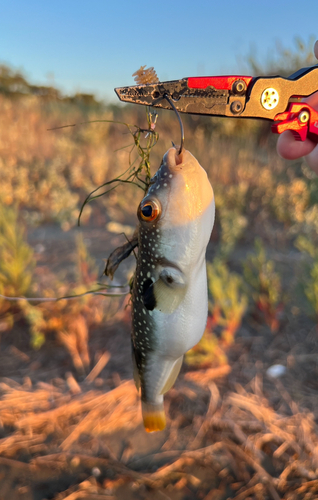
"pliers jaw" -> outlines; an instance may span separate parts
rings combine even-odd
[[[152,106],[154,99],[154,95],[157,84],[152,85],[148,84],[146,85],[138,85],[126,87],[121,87],[115,88],[115,92],[120,100],[125,102],[150,106]]]
[[[166,109],[173,109],[165,99],[165,95],[172,99],[178,111],[182,113],[207,115],[222,116],[234,116],[243,111],[245,105],[246,95],[248,85],[253,77],[212,77],[186,78],[179,80],[158,83],[117,88],[115,90],[120,100],[128,102],[156,107]]]

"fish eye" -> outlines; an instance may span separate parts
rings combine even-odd
[[[158,202],[154,200],[148,200],[150,199],[146,200],[143,200],[140,204],[138,210],[138,216],[140,220],[148,222],[149,221],[153,221],[159,217],[161,210],[161,208]]]

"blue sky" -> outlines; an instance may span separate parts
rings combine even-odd
[[[132,73],[142,65],[154,66],[161,80],[177,79],[188,76],[237,73],[245,57],[255,49],[259,59],[265,59],[274,51],[277,39],[286,47],[292,47],[295,36],[300,36],[306,43],[311,35],[318,37],[318,0],[302,2],[294,0],[259,1],[255,0],[226,1],[200,0],[148,1],[140,0],[136,2],[97,0],[56,0],[52,2],[28,0],[3,0],[0,4],[0,61],[22,70],[32,82],[40,84],[53,83],[67,93],[78,91],[96,93],[99,97],[115,100],[114,87],[133,84]]]

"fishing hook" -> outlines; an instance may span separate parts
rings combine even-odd
[[[165,93],[163,96],[153,102],[153,104],[155,104],[159,101],[163,99],[166,99],[174,111],[178,119],[181,131],[181,141],[180,148],[178,154],[180,155],[184,147],[184,129],[182,121],[179,113],[173,102],[167,94]],[[172,143],[174,147],[175,147],[174,143]]]
[[[168,96],[167,94],[164,94],[163,98],[165,98],[168,102],[175,112],[179,122],[181,131],[181,141],[180,148],[178,154],[180,155],[183,149],[184,139],[184,129],[182,121],[180,115],[173,102]]]

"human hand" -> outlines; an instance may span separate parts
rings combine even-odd
[[[309,138],[304,141],[295,141],[294,137],[291,131],[287,131],[279,136],[277,144],[277,151],[280,156],[286,159],[296,159],[304,156],[308,165],[318,174],[318,144],[314,143]],[[318,111],[318,92],[316,92],[303,100],[311,106]],[[318,39],[314,46],[314,52],[317,59],[318,59]]]

